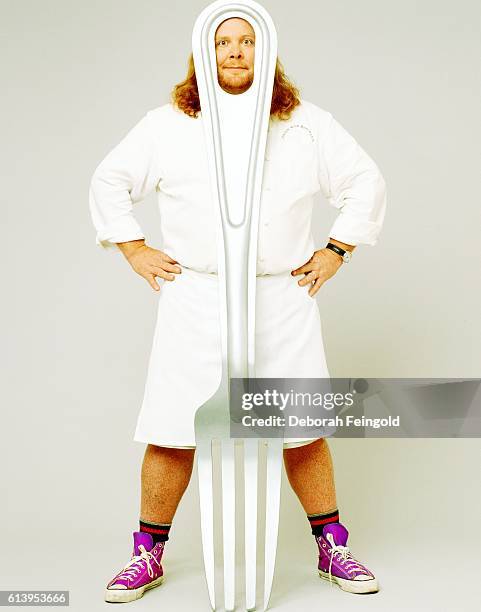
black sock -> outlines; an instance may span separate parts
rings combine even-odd
[[[169,538],[169,533],[171,524],[164,524],[148,522],[144,521],[141,518],[139,521],[139,531],[144,532],[150,533],[153,539],[154,545],[160,541],[167,541]]]
[[[313,536],[314,535],[322,535],[323,528],[327,524],[339,522],[339,513],[337,507],[336,509],[327,513],[316,514],[312,515],[306,515],[310,523]]]

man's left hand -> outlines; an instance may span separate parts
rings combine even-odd
[[[343,260],[341,256],[333,252],[331,249],[324,248],[314,252],[309,262],[290,272],[293,276],[304,273],[305,277],[298,281],[298,286],[310,285],[308,292],[311,297],[315,295],[325,281],[332,277],[343,264]]]

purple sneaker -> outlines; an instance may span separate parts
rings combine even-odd
[[[326,524],[321,535],[315,537],[319,548],[319,559],[318,570],[321,577],[338,584],[341,589],[354,593],[371,593],[379,591],[377,580],[373,574],[363,565],[354,558],[346,545],[349,531],[340,523]]]
[[[164,581],[163,570],[160,562],[164,550],[165,542],[159,542],[154,545],[151,533],[135,531],[133,535],[134,539],[134,550],[130,560],[121,571],[107,584],[105,595],[105,602],[129,602],[138,599],[143,596],[145,590],[158,586]]]

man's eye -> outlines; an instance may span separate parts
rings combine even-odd
[[[217,46],[223,46],[227,45],[227,41],[225,40],[221,40],[216,43]],[[254,41],[251,39],[244,39],[243,43],[248,43],[254,45]]]

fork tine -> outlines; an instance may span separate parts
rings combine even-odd
[[[258,439],[250,439],[246,438],[244,441],[244,472],[245,494],[245,510],[244,514],[245,520],[245,585],[246,610],[254,610],[256,605],[256,552],[257,532],[257,500],[258,478]]]
[[[283,450],[283,438],[267,439],[266,495],[265,549],[264,599],[264,605],[263,610],[267,609],[271,592],[275,565],[278,532],[280,500],[282,456]]]
[[[222,508],[223,530],[224,594],[224,606],[226,611],[232,611],[235,607],[235,528],[236,524],[235,507],[235,454],[234,439],[221,439],[221,460],[222,482]]]
[[[199,487],[200,515],[204,565],[209,597],[212,609],[215,610],[215,581],[213,517],[213,496],[212,453],[211,440],[197,440],[196,450]]]

